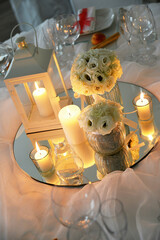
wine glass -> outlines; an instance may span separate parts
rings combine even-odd
[[[94,221],[95,221],[99,213],[100,205],[100,199],[98,194],[92,182],[87,184],[80,191],[78,188],[75,194],[75,189],[69,189],[61,187],[54,187],[52,190],[51,196],[54,214],[57,220],[62,224],[67,227],[72,226],[77,220],[77,227],[83,227],[87,226],[93,222]]]
[[[48,33],[49,40],[55,50],[56,53],[58,57],[63,55],[62,47],[62,43],[59,38],[57,33],[56,24],[56,20],[53,18],[52,18],[48,20],[48,24],[46,29],[47,35]]]
[[[151,53],[153,52],[155,48],[154,49],[153,45],[149,45],[147,40],[151,35],[155,33],[155,21],[152,13],[150,7],[149,9],[148,5],[139,5],[137,6],[132,6],[130,10],[129,11],[129,15],[131,23],[131,34],[138,38],[141,41],[142,45],[140,50],[139,48],[139,55],[137,60],[140,64],[147,65],[152,65],[152,66],[156,63],[157,57]]]
[[[125,236],[127,231],[127,219],[122,202],[120,200],[111,198],[112,199],[108,199],[102,202],[101,207],[100,213],[101,213],[102,220],[104,224],[104,225],[108,231],[112,236],[115,239],[121,240],[124,239]]]
[[[5,76],[6,73],[8,69],[9,65],[11,61],[11,55],[8,49],[7,45],[6,45],[2,43],[0,43],[0,75]]]
[[[73,62],[74,54],[74,44],[75,42],[78,38],[80,34],[80,26],[76,15],[72,14],[63,14],[56,18],[56,24],[55,22],[57,32],[60,40],[62,41],[64,48],[64,53],[66,56],[67,61],[69,60],[71,64]],[[71,50],[70,48],[68,49],[69,46],[71,46]]]
[[[129,54],[126,58],[126,60],[131,61],[133,60],[132,48],[131,41],[132,36],[130,31],[129,30],[129,23],[128,14],[128,10],[123,8],[120,8],[119,11],[119,27],[121,35],[122,35],[127,42],[130,50],[130,56]]]
[[[102,229],[98,222],[94,221],[93,223],[84,227],[79,227],[77,226],[77,222],[74,223],[74,225],[70,226],[67,232],[67,240],[90,240],[88,239],[95,240],[106,240],[108,239],[106,235]]]

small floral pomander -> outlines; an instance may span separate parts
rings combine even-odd
[[[92,49],[82,54],[78,55],[73,64],[71,70],[71,77],[70,75],[71,80],[72,88],[74,92],[88,96],[94,94],[104,94],[105,91],[110,92],[110,90],[114,87],[117,80],[117,79],[121,77],[122,73],[122,68],[119,60],[116,55],[114,51],[112,51],[105,49]]]
[[[98,133],[103,135],[108,134],[117,126],[117,123],[121,121],[123,116],[122,110],[123,108],[120,104],[109,100],[104,100],[106,101],[98,101],[98,102],[88,106],[82,110],[82,111],[79,117],[79,125],[87,132],[93,132]]]

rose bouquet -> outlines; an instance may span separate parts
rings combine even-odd
[[[113,87],[115,86],[117,79],[121,77],[122,73],[122,68],[119,60],[116,55],[114,51],[112,51],[105,49],[92,49],[88,51],[79,55],[78,55],[73,64],[71,70],[71,77],[70,75],[72,87],[74,92],[85,95],[85,96],[89,96],[93,94],[104,94],[104,92],[110,92]]]

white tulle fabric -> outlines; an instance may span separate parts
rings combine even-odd
[[[5,87],[0,89],[0,179],[0,240],[7,240],[13,239],[20,240],[38,240],[50,240],[56,238],[65,240],[66,236],[67,228],[63,227],[54,217],[51,199],[51,190],[56,187],[39,183],[30,178],[16,163],[13,152],[13,143],[14,137],[18,128],[21,123],[19,116]],[[128,225],[127,240],[160,240],[160,223],[159,221],[160,211],[160,141],[150,154],[133,169],[129,168],[123,172],[118,171],[111,173],[101,181],[94,184],[100,196],[101,201],[109,197],[115,197],[123,201],[128,220]],[[141,66],[137,63],[125,62],[123,65],[123,81],[135,83],[149,89],[160,101],[160,61],[156,66],[151,68]],[[59,188],[56,194],[60,194],[63,199],[66,193],[70,200],[76,194],[77,199],[81,192],[81,188]],[[160,40],[156,40],[156,53],[160,55]],[[100,220],[100,216],[97,218]]]

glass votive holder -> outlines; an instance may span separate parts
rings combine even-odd
[[[142,98],[141,95],[138,96],[133,99],[133,104],[135,108],[137,111],[138,120],[141,134],[142,135],[146,137],[154,135],[155,131],[154,120],[153,114],[152,99],[149,95],[145,94]]]
[[[57,159],[55,166],[55,169],[56,173],[60,179],[61,180],[61,184],[68,185],[78,185],[82,184],[83,180],[83,170],[84,172],[83,164],[82,160],[77,156],[73,156],[75,155],[65,158],[61,159]]]
[[[51,156],[51,152],[49,148],[45,146],[40,146],[40,148],[38,151],[36,148],[31,151],[29,155],[30,158],[36,167],[37,169],[43,177],[46,177],[52,174],[54,170],[54,166],[52,157]]]
[[[137,96],[133,99],[133,104],[135,108],[137,111],[137,115],[139,120],[144,121],[151,120],[149,119],[153,118],[153,112],[152,103],[152,99],[149,95],[145,94],[145,96],[144,94],[142,98],[141,95]]]

